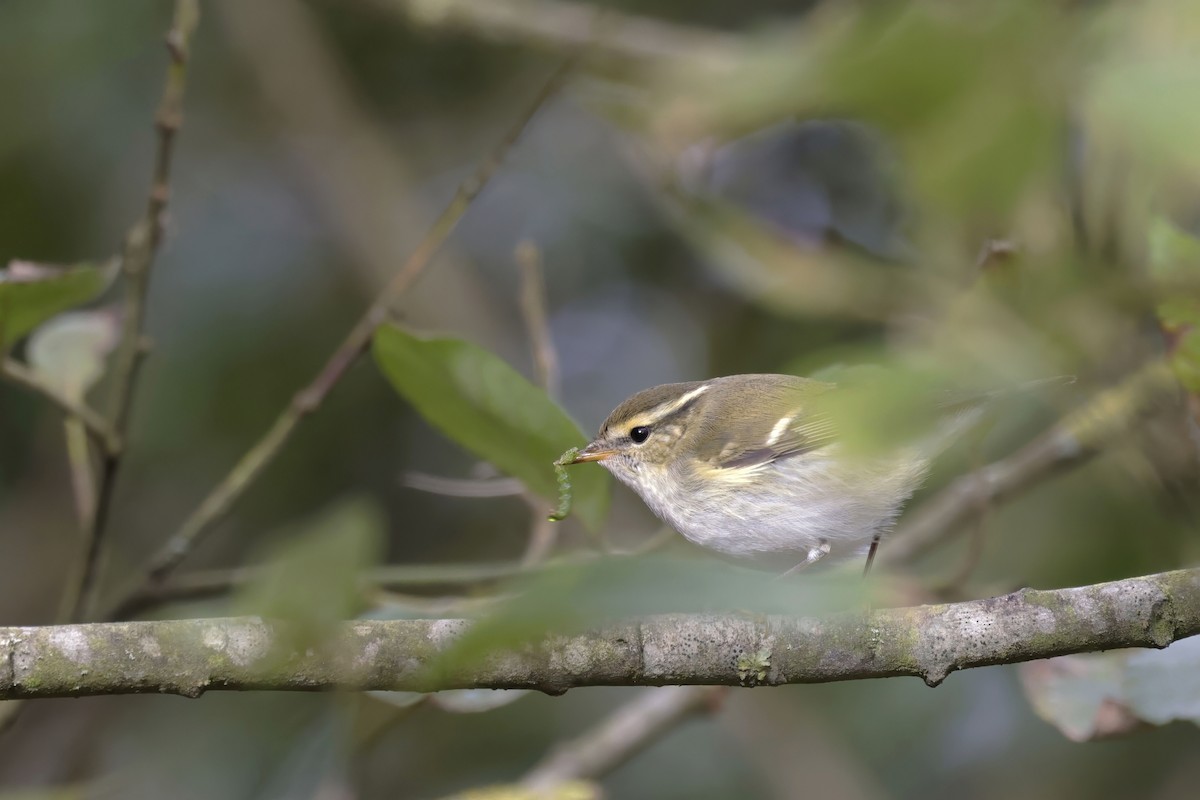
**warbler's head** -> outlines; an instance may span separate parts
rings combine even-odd
[[[599,462],[626,483],[638,487],[668,471],[677,476],[714,475],[713,469],[728,477],[735,470],[754,467],[779,457],[804,453],[829,443],[833,432],[829,420],[815,406],[813,400],[832,389],[831,384],[787,375],[752,374],[722,377],[707,381],[661,385],[638,393],[621,403],[604,422],[597,437],[579,453],[572,463]]]
[[[718,380],[714,381],[667,384],[644,390],[630,397],[613,410],[602,425],[596,438],[579,453],[572,463],[599,462],[625,482],[636,482],[638,473],[650,468],[665,469],[682,454],[688,441],[702,428],[706,410],[709,406],[707,395]]]

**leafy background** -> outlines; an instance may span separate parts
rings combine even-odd
[[[436,261],[394,309],[405,328],[473,342],[530,379],[536,375],[519,303],[518,243],[536,242],[545,266],[550,329],[561,363],[562,407],[588,433],[630,392],[658,383],[740,372],[817,370],[872,359],[938,368],[985,383],[1075,373],[1073,389],[1020,404],[941,462],[929,488],[1020,444],[1069,408],[1164,350],[1160,320],[1183,378],[1194,377],[1194,179],[1198,14],[1185,2],[1062,4],[1003,2],[966,12],[935,4],[803,10],[790,3],[657,0],[613,7],[733,36],[734,66],[714,74],[697,64],[598,58],[540,113]],[[156,347],[142,374],[112,526],[103,587],[114,593],[311,377],[467,174],[568,51],[436,27],[431,16],[392,13],[404,4],[274,2],[208,4],[194,44],[166,243],[151,285],[149,331]],[[1027,702],[1016,668],[958,673],[935,692],[907,679],[731,693],[721,713],[683,727],[604,781],[610,796],[1191,797],[1199,780],[1196,726],[1179,722],[1106,743],[1074,744],[1035,714],[1053,701]],[[594,688],[555,698],[534,695],[476,716],[373,697],[254,695],[37,702],[0,748],[0,780],[7,790],[54,783],[122,797],[429,797],[517,777],[558,741],[578,734],[636,691]],[[271,563],[264,580],[229,599],[157,610],[161,615],[280,609],[318,622],[364,609],[348,586],[363,566],[519,559],[540,509],[517,497],[461,500],[404,487],[406,471],[461,477],[493,474],[399,398],[369,358],[354,367],[187,567]],[[90,4],[12,0],[0,6],[0,47],[12,68],[0,71],[0,257],[59,264],[102,263],[143,208],[170,7],[146,0]],[[1180,409],[1173,406],[1089,465],[989,514],[979,562],[960,592],[978,597],[1025,585],[1073,585],[1174,568],[1197,560],[1194,456]],[[61,418],[36,398],[0,383],[0,621],[33,625],[53,619],[77,544]],[[743,583],[711,583],[707,566],[663,580],[616,575],[623,603],[694,602],[697,581],[717,603],[736,603]],[[763,161],[713,145],[793,117],[861,119],[877,135],[824,122]],[[603,533],[623,548],[643,544],[658,527],[636,498],[617,488]],[[543,586],[556,610],[612,611],[595,581]],[[916,565],[902,580],[932,586],[958,567],[968,546],[960,541]],[[977,267],[982,242],[998,235],[1020,243],[1022,258]],[[574,520],[561,528],[560,552],[589,546]],[[538,623],[533,603],[513,629]],[[374,613],[413,613],[409,600]],[[1092,669],[1109,681],[1125,664]]]

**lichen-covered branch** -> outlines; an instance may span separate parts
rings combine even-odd
[[[1200,568],[1069,589],[1020,591],[1000,597],[962,603],[850,612],[819,618],[731,615],[662,615],[605,624],[587,632],[548,636],[542,641],[469,662],[444,658],[472,622],[464,619],[357,621],[336,624],[318,643],[290,625],[251,618],[205,619],[0,628],[0,699],[150,692],[196,696],[208,690],[434,690],[458,688],[529,688],[557,694],[575,687],[605,685],[773,685],[909,675],[935,686],[954,670],[1126,647],[1164,647],[1179,638],[1200,634]]]

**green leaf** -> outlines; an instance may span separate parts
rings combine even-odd
[[[66,269],[21,261],[13,261],[0,272],[0,351],[6,350],[40,324],[56,314],[89,301],[99,295],[109,284],[116,274],[115,264],[101,266],[86,264]]]
[[[461,446],[525,483],[535,493],[555,501],[559,490],[552,464],[565,449],[584,445],[588,440],[566,413],[545,393],[496,356],[475,345],[459,339],[416,336],[394,325],[384,325],[376,332],[373,349],[377,364],[393,386],[424,418]],[[584,524],[591,530],[598,530],[607,511],[610,484],[606,471],[586,465],[572,468],[571,480],[574,498],[573,505]]]
[[[1200,240],[1164,217],[1154,217],[1148,235],[1148,257],[1151,275],[1164,286],[1166,294],[1157,307],[1159,321],[1168,336],[1170,362],[1179,380],[1190,393],[1200,392],[1200,302],[1195,295],[1194,287],[1200,284]]]
[[[373,502],[363,498],[350,498],[336,504],[282,537],[270,547],[260,576],[243,590],[233,603],[234,613],[256,615],[295,622],[298,636],[308,642],[315,640],[333,623],[354,617],[362,608],[361,572],[377,562],[385,527],[382,512]]]
[[[1183,230],[1168,218],[1157,216],[1151,220],[1148,236],[1148,257],[1151,275],[1155,280],[1167,283],[1176,282],[1194,282],[1200,278],[1200,239]]]
[[[1200,393],[1200,329],[1189,328],[1179,332],[1171,350],[1170,359],[1170,364],[1181,384],[1190,392],[1194,394]]]

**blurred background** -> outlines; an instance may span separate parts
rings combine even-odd
[[[1022,400],[941,460],[914,509],[959,475],[1011,452],[1148,361],[1168,355],[1183,369],[1194,287],[1173,268],[1198,266],[1190,245],[1200,118],[1194,108],[1200,14],[1186,2],[1106,3],[877,4],[627,0],[592,5],[551,2],[233,2],[207,2],[192,47],[166,236],[151,282],[148,328],[155,347],[140,377],[100,590],[113,597],[311,378],[455,193],[565,59],[577,58],[563,88],[542,106],[448,243],[393,310],[405,327],[474,341],[534,381],[538,375],[521,303],[520,244],[535,247],[544,274],[547,326],[557,353],[561,404],[588,434],[630,393],[655,384],[745,372],[813,372],[860,361],[936,368],[978,388],[1070,373],[1075,384]],[[202,698],[122,697],[32,703],[2,736],[0,784],[11,796],[427,798],[517,779],[559,741],[577,736],[647,689],[583,689],[471,713],[395,698],[215,693]],[[1101,743],[1073,743],[1033,711],[1012,666],[957,673],[935,691],[910,678],[729,692],[720,710],[688,722],[600,781],[609,797],[1193,797],[1200,775],[1196,725],[1181,721]],[[1,6],[0,257],[67,264],[110,256],[146,202],[171,3],[6,0]],[[412,412],[368,359],[360,360],[180,572],[286,560],[290,541],[359,532],[364,562],[414,566],[521,560],[543,507],[520,496],[467,499],[412,488],[412,473],[476,481],[497,473]],[[1091,583],[1188,566],[1198,560],[1195,427],[1184,390],[1168,392],[1094,460],[987,511],[983,527],[886,573],[906,602]],[[50,623],[79,548],[60,414],[36,397],[0,382],[0,625]],[[604,537],[624,550],[650,541],[660,526],[633,494],[615,486]],[[247,608],[223,596],[148,611],[158,616],[217,615]],[[568,520],[550,546],[560,556],[588,546],[581,526]],[[297,571],[304,592],[321,599],[323,573]],[[488,585],[422,590],[479,597]],[[1162,257],[1161,230],[1185,242]]]

